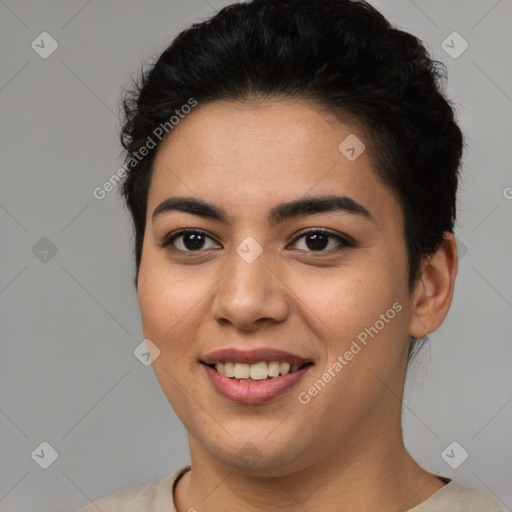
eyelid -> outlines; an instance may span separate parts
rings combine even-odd
[[[308,228],[294,235],[293,240],[286,246],[296,243],[301,239],[310,234],[321,233],[337,240],[340,244],[341,248],[350,247],[354,247],[357,243],[352,237],[323,228],[316,228]],[[221,245],[218,241],[204,230],[196,228],[183,228],[165,236],[159,244],[163,249],[173,244],[174,240],[187,234],[199,234],[204,236],[215,242],[216,244]],[[186,251],[174,247],[172,248],[178,252],[187,253],[198,253],[205,252],[205,249],[201,249],[194,251],[190,250]],[[337,248],[332,249],[317,251],[304,251],[304,252],[316,254],[329,253]]]
[[[199,234],[204,236],[209,239],[214,241],[216,244],[221,245],[219,242],[206,231],[198,228],[184,228],[168,234],[157,244],[163,248],[166,248],[167,246],[172,245],[173,241],[181,236],[188,234]],[[174,249],[180,252],[186,252],[195,253],[204,252],[204,250],[192,251],[183,251],[174,247]]]
[[[347,235],[332,231],[325,228],[307,228],[307,229],[295,235],[291,243],[295,242],[301,238],[309,234],[318,233],[324,234],[336,239],[346,246],[355,246],[356,242],[353,238]],[[327,252],[325,251],[317,251],[320,252]],[[316,251],[309,251],[312,252],[318,252]]]

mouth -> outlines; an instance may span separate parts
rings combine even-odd
[[[199,361],[205,369],[210,382],[221,395],[236,402],[251,404],[266,402],[275,398],[296,384],[314,363],[309,360],[290,353],[271,349],[259,349],[247,351],[243,351],[236,349],[224,349],[212,353]]]
[[[254,364],[241,363],[232,361],[220,362],[206,365],[221,375],[229,378],[233,380],[249,382],[259,382],[268,380],[295,373],[304,368],[313,364],[312,362],[307,362],[303,364],[299,364],[287,362],[279,362],[280,361],[261,361]]]

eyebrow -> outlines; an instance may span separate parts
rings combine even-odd
[[[375,223],[375,219],[367,209],[354,200],[346,196],[329,195],[325,196],[311,196],[276,205],[270,211],[268,217],[269,224],[273,226],[293,218],[321,213],[337,211],[361,216]],[[229,217],[226,211],[222,208],[199,199],[188,197],[169,197],[156,207],[152,215],[153,221],[160,215],[170,211],[179,211],[204,217],[228,223]]]

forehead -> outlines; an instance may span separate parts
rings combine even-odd
[[[337,194],[350,197],[374,211],[376,217],[382,216],[385,209],[397,220],[400,210],[391,190],[378,179],[369,150],[370,142],[365,134],[357,125],[343,122],[333,115],[302,100],[274,100],[261,102],[219,101],[199,105],[174,128],[161,144],[155,160],[148,201],[148,216],[155,207],[169,196],[195,196],[222,203],[226,209],[241,210],[248,215],[260,209],[266,213],[272,204],[308,195]]]

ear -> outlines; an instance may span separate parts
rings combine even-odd
[[[454,234],[446,232],[440,246],[434,254],[424,259],[422,263],[420,276],[414,288],[409,334],[417,338],[421,338],[434,331],[440,326],[446,316],[453,297],[454,285],[458,265],[457,249]]]

